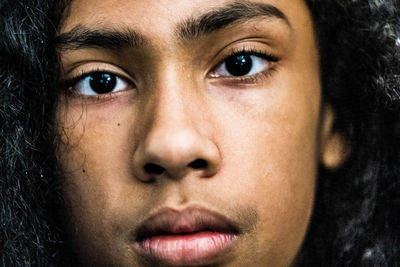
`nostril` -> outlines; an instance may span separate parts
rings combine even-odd
[[[195,169],[203,169],[207,168],[208,163],[207,162],[207,161],[202,159],[198,159],[193,161],[188,165],[192,168]]]
[[[144,171],[149,174],[158,175],[162,174],[165,170],[164,168],[156,164],[150,163],[146,163],[144,167]]]

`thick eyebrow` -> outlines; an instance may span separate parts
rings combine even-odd
[[[272,5],[264,3],[244,1],[236,1],[228,5],[209,12],[197,18],[190,18],[184,21],[177,29],[177,34],[181,39],[186,40],[196,39],[200,37],[220,30],[237,23],[242,23],[252,19],[261,18],[277,19],[282,21],[293,31],[292,27],[286,15],[278,8]]]
[[[78,25],[71,30],[65,33],[63,33],[57,36],[56,39],[57,48],[61,51],[68,50],[73,50],[85,48],[94,48],[118,50],[128,47],[136,47],[145,46],[146,40],[141,34],[134,31],[130,29],[119,30],[111,29],[91,29],[82,25]]]
[[[235,24],[245,22],[251,19],[260,18],[278,19],[282,21],[292,30],[291,24],[283,12],[273,5],[258,2],[240,1],[235,2],[208,12],[198,17],[191,17],[178,24],[176,31],[176,35],[182,40],[188,40],[200,38],[202,36],[218,31]],[[83,25],[78,25],[71,30],[61,34],[56,37],[56,43],[59,51],[74,50],[85,48],[93,48],[117,50],[129,47],[137,48],[142,47],[149,42],[142,34],[130,29],[93,29]]]

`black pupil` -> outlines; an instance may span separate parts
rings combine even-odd
[[[248,74],[252,67],[252,60],[250,55],[233,55],[226,60],[226,68],[229,73],[234,76],[243,76]]]
[[[116,79],[115,75],[106,73],[95,73],[91,75],[90,76],[90,86],[93,90],[95,92],[99,94],[102,94],[111,92],[114,90],[116,83]]]

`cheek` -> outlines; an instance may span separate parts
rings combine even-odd
[[[315,157],[315,151],[310,151],[315,144],[304,142],[300,136],[307,137],[308,130],[302,133],[288,134],[287,139],[282,132],[276,132],[275,138],[269,134],[269,141],[259,142],[252,148],[250,153],[243,152],[237,157],[232,157],[231,172],[237,180],[230,187],[225,198],[255,208],[259,217],[254,234],[250,237],[255,248],[254,255],[264,255],[266,261],[273,262],[278,266],[284,261],[290,262],[303,241],[312,211],[314,196],[316,174]],[[253,140],[263,140],[258,137]],[[282,139],[291,141],[282,141]]]
[[[129,172],[130,154],[127,150],[127,135],[129,126],[123,118],[123,113],[116,116],[109,114],[116,114],[111,106],[104,112],[100,113],[95,108],[65,101],[59,106],[57,115],[61,140],[58,150],[58,159],[64,170],[64,195],[66,202],[66,207],[68,215],[67,229],[75,251],[83,255],[79,258],[92,260],[98,258],[99,253],[106,255],[119,255],[127,258],[131,249],[125,250],[115,240],[121,239],[122,231],[118,228],[122,221],[131,214],[135,214],[138,193],[133,190],[126,193],[124,188],[131,187],[132,180]],[[127,223],[133,228],[135,223],[131,221]],[[120,195],[129,197],[119,198]],[[145,205],[138,205],[145,209]]]
[[[317,172],[318,146],[319,94],[311,90],[305,92],[305,88],[315,88],[318,83],[305,84],[301,92],[293,92],[284,93],[286,90],[279,90],[282,94],[266,95],[262,96],[263,102],[254,101],[246,110],[234,109],[225,106],[216,114],[236,114],[219,118],[221,138],[219,142],[224,159],[224,163],[220,171],[220,178],[226,186],[227,191],[220,192],[222,198],[229,199],[233,202],[256,208],[259,218],[255,233],[252,237],[254,248],[254,256],[263,254],[279,266],[284,258],[288,263],[298,250],[305,235],[312,211]]]

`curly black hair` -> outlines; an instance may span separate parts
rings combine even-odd
[[[323,93],[325,100],[332,104],[337,115],[335,127],[346,136],[352,150],[351,157],[341,169],[334,171],[320,170],[314,214],[304,246],[303,266],[400,266],[400,232],[398,216],[400,209],[399,177],[400,172],[399,149],[400,134],[399,130],[400,66],[400,0],[372,0],[366,1],[352,0],[311,0],[307,1],[313,17],[319,44]]]
[[[399,0],[306,0],[312,15],[319,46],[323,100],[332,105],[336,115],[335,128],[345,136],[351,151],[346,163],[338,170],[327,170],[320,166],[313,216],[299,258],[299,266],[400,266],[400,216],[400,183],[398,179],[400,172],[400,120],[400,4]],[[60,191],[59,170],[55,155],[56,135],[54,128],[54,113],[58,95],[58,59],[55,39],[60,18],[67,3],[60,0],[0,0],[0,215],[0,266],[74,266],[74,256],[68,247],[63,230],[63,203]]]

